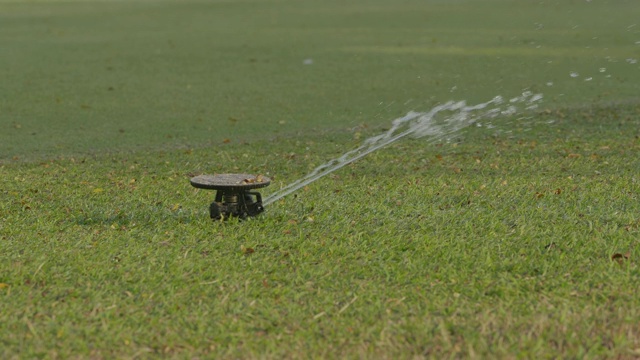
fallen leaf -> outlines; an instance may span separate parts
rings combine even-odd
[[[571,153],[567,155],[567,158],[580,158],[581,156],[580,154],[572,153]]]
[[[250,247],[246,247],[243,245],[241,245],[241,250],[243,254],[247,255],[255,252],[255,250],[254,249]]]
[[[0,289],[8,288],[9,286],[9,284],[4,283],[0,283]]]
[[[630,252],[628,252],[624,254],[618,253],[616,253],[611,256],[612,261],[614,261],[618,262],[618,264],[622,265],[624,261],[629,259],[630,255]]]
[[[224,138],[226,139],[223,139],[223,143],[226,144],[230,143],[232,141],[228,138]]]
[[[260,183],[264,182],[264,179],[263,175],[258,175],[254,178],[249,178],[245,179],[240,183],[244,184],[247,184]]]

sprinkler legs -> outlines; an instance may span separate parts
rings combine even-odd
[[[265,210],[262,204],[262,198],[260,194],[256,192],[245,192],[235,193],[218,191],[214,202],[210,204],[210,217],[214,220],[225,220],[231,217],[237,217],[243,220],[250,216],[256,216]]]

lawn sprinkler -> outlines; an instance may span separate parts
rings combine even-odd
[[[264,211],[261,194],[257,192],[250,192],[249,190],[265,187],[269,185],[271,180],[265,176],[259,175],[256,176],[247,174],[218,174],[216,175],[202,175],[196,176],[190,179],[191,186],[202,189],[217,190],[215,199],[210,206],[210,218],[216,220],[224,220],[234,217],[242,219],[255,216]]]

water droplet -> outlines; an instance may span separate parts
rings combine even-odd
[[[591,77],[589,77],[585,79],[583,80],[587,82],[589,81],[592,81],[594,79]]]
[[[576,78],[579,77],[579,73],[572,71],[571,73],[570,71],[570,75],[572,78]]]
[[[630,64],[635,64],[639,61],[638,60],[633,58],[630,58],[626,59],[626,62]]]
[[[640,45],[640,41],[636,41],[635,44],[636,45]]]
[[[599,72],[602,73],[606,72],[607,69],[603,67],[599,69]]]
[[[314,63],[313,59],[309,58],[305,59],[303,61],[304,66],[305,65],[312,65]]]
[[[547,84],[545,85],[550,87],[554,85],[554,83],[550,81],[546,83]]]
[[[501,111],[501,114],[507,116],[509,116],[514,114],[517,112],[517,108],[514,106],[508,106],[505,110]]]
[[[530,104],[541,100],[543,99],[543,95],[541,94],[532,94],[531,98],[528,101]]]

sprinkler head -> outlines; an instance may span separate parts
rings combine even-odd
[[[215,175],[201,175],[191,178],[190,182],[192,186],[203,189],[216,190],[215,200],[210,205],[210,217],[214,220],[226,220],[232,217],[236,217],[242,219],[255,216],[264,211],[261,194],[257,192],[250,192],[249,190],[265,187],[269,185],[271,180],[265,176],[259,175],[256,176],[248,174],[219,174]]]

